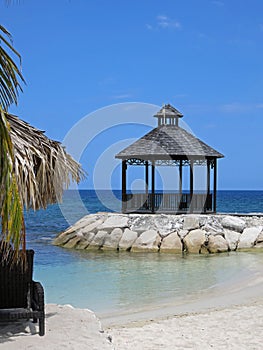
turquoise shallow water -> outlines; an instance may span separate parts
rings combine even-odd
[[[76,307],[93,309],[96,313],[122,311],[127,309],[144,307],[187,298],[196,298],[216,289],[241,281],[257,273],[257,267],[263,265],[263,253],[238,253],[218,254],[206,256],[162,254],[154,253],[108,253],[99,251],[95,253],[69,250],[54,246],[50,243],[57,233],[69,226],[57,204],[44,211],[32,212],[27,213],[26,220],[28,248],[33,248],[35,252],[35,280],[40,280],[45,287],[46,303],[70,304]],[[231,193],[226,191],[219,198],[220,206],[227,211],[234,206],[231,201],[239,203],[239,211],[246,212],[241,204],[245,202],[246,211],[263,211],[262,204],[263,192],[251,193],[244,192],[243,196],[240,190],[232,199]],[[111,196],[104,192],[105,198],[103,205],[92,192],[85,192],[83,194],[85,204],[90,212],[104,211],[109,210],[105,204],[111,202]],[[82,210],[70,192],[65,197],[63,211],[70,215],[73,222],[79,219],[83,214]],[[118,201],[110,205],[118,208]]]
[[[257,271],[257,265],[263,263],[263,258],[262,254],[244,253],[237,253],[203,256],[187,256],[152,253],[137,254],[125,253],[91,253],[66,251],[70,258],[68,262],[44,265],[36,265],[35,278],[41,280],[45,286],[46,296],[46,301],[51,303],[70,304],[76,307],[91,309],[97,313],[103,312],[120,311],[127,309],[145,307],[186,298],[196,297],[227,284],[244,279]]]

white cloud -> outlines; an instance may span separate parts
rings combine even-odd
[[[118,95],[114,95],[113,98],[116,99],[125,99],[132,98],[132,95],[130,94],[120,94]]]
[[[181,23],[179,21],[172,19],[167,16],[163,15],[159,15],[158,17],[157,15],[157,26],[161,28],[172,28],[181,29]]]
[[[218,6],[224,6],[225,5],[223,1],[218,0],[215,0],[211,1],[212,4]]]
[[[156,18],[156,22],[154,25],[148,24],[146,24],[146,28],[149,30],[164,29],[168,29],[168,28],[172,29],[176,29],[178,30],[182,28],[182,26],[180,22],[165,15],[158,15]]]
[[[153,30],[154,29],[152,25],[146,24],[146,28],[149,30]]]
[[[220,110],[226,113],[241,113],[239,114],[245,113],[252,112],[258,109],[263,109],[263,103],[259,103],[255,104],[255,103],[248,104],[236,102],[232,102],[234,103],[225,104],[220,106]]]

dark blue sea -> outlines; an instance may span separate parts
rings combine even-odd
[[[242,253],[231,253],[206,256],[181,256],[170,254],[161,254],[141,253],[137,254],[112,252],[108,253],[100,251],[96,252],[76,251],[53,246],[52,241],[58,233],[62,231],[88,213],[94,213],[102,211],[120,211],[121,205],[121,192],[83,190],[81,191],[65,191],[63,203],[49,206],[46,210],[30,211],[26,213],[27,247],[35,250],[35,280],[40,280],[45,287],[46,301],[50,303],[70,304],[76,307],[88,308],[93,310],[99,314],[106,311],[111,312],[128,309],[133,305],[138,308],[165,300],[179,300],[183,294],[185,297],[207,292],[216,286],[247,277],[258,263],[263,263],[262,254]],[[263,213],[263,191],[218,191],[217,204],[217,211],[221,213]]]

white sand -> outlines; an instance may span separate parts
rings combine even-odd
[[[49,303],[46,307],[46,335],[41,337],[38,334],[38,326],[30,322],[11,324],[4,327],[0,326],[0,349],[21,350],[45,350],[62,349],[81,350],[87,349],[92,350],[113,349],[113,347],[107,338],[107,334],[101,331],[100,323],[92,311],[81,309],[75,309],[68,305],[60,306]]]
[[[116,350],[155,350],[164,349],[168,350],[191,349],[197,350],[216,349],[229,349],[234,350],[247,349],[263,349],[263,303],[259,303],[254,305],[234,307],[226,309],[198,314],[180,316],[169,319],[146,324],[121,328],[112,329],[109,331],[112,336],[112,340]]]
[[[46,335],[41,337],[37,334],[38,328],[29,322],[21,323],[0,328],[0,349],[20,350],[29,349],[44,349],[48,350],[63,349],[82,350],[86,349],[93,350],[113,349],[118,350],[157,350],[162,349],[169,350],[192,349],[196,350],[217,349],[247,349],[261,350],[263,346],[263,302],[258,302],[251,305],[245,305],[195,314],[183,315],[159,321],[137,322],[137,323],[110,329],[105,332],[100,332],[100,324],[97,318],[89,310],[74,309],[68,306],[47,305]],[[112,337],[113,344],[109,343],[107,331]]]

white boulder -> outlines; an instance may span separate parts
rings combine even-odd
[[[105,236],[105,241],[104,241],[102,249],[105,250],[117,250],[119,245],[119,242],[122,236],[123,232],[121,228],[114,228],[111,233]]]
[[[257,241],[258,237],[262,230],[262,229],[261,225],[260,227],[254,227],[246,228],[240,236],[240,239],[238,245],[238,249],[245,249],[250,248],[254,246],[256,241]]]
[[[199,220],[199,216],[195,215],[189,215],[184,217],[183,228],[185,230],[191,230],[198,229],[200,226]]]
[[[138,237],[138,236],[137,232],[131,230],[127,228],[126,228],[119,243],[119,249],[120,251],[125,250],[130,250],[133,244],[136,240]]]
[[[207,248],[210,253],[214,253],[225,252],[229,249],[227,241],[220,235],[210,235],[208,239],[208,241]]]
[[[106,230],[110,229],[111,230],[115,228],[124,228],[128,226],[128,222],[129,218],[127,215],[110,214],[108,217],[99,227],[100,230]]]
[[[224,235],[225,239],[228,244],[231,251],[237,250],[236,249],[239,241],[240,235],[241,234],[235,231],[227,230],[225,230]]]
[[[144,232],[136,239],[136,240],[132,246],[131,250],[132,252],[149,251],[157,252],[159,249],[159,247],[161,239],[157,232],[154,230],[149,230]]]
[[[101,230],[97,232],[97,233],[94,237],[92,241],[91,241],[89,245],[86,249],[88,250],[93,249],[98,249],[102,247],[107,236],[108,235],[109,235],[107,231],[106,231]]]
[[[181,240],[178,235],[177,232],[174,232],[164,238],[161,244],[160,251],[161,252],[180,253],[182,253],[183,246]]]
[[[206,242],[206,238],[205,231],[204,231],[200,229],[190,231],[184,238],[183,241],[185,245],[186,249],[187,252],[192,253],[199,253],[201,250],[202,245]]]
[[[244,230],[246,226],[246,222],[242,219],[238,217],[232,216],[227,216],[225,217],[224,217],[221,223],[224,228],[238,232],[240,232],[240,233]]]

